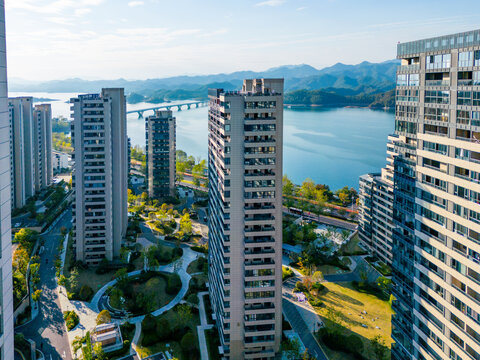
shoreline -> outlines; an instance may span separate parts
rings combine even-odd
[[[383,110],[393,110],[396,108],[394,107],[372,107],[368,106],[352,105],[332,105],[310,104],[289,104],[285,103],[283,107],[292,108],[327,108],[325,109],[332,108],[355,108],[362,109]]]

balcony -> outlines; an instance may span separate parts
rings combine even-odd
[[[397,67],[397,71],[401,72],[402,71],[418,71],[420,68],[420,64],[416,63],[415,64],[405,65],[401,65]]]
[[[450,80],[426,80],[425,85],[428,86],[450,86]]]

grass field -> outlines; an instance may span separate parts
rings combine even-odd
[[[328,327],[328,320],[327,315],[330,308],[336,311],[344,329],[346,336],[352,332],[360,336],[364,342],[364,356],[368,357],[369,342],[374,336],[379,335],[385,340],[386,345],[390,350],[392,341],[390,336],[391,332],[391,316],[393,312],[388,302],[381,300],[374,296],[369,294],[359,292],[352,287],[350,283],[323,283],[328,291],[319,295],[319,299],[323,301],[325,306],[320,308],[316,308],[318,314],[323,317]],[[332,351],[325,346],[323,346],[329,356],[330,360],[346,360],[353,359],[344,353]],[[368,326],[363,328],[362,324]],[[368,314],[363,314],[364,310]]]

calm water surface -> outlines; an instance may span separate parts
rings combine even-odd
[[[320,109],[316,108],[302,108],[300,109],[285,109],[284,116],[284,172],[296,183],[300,183],[309,176],[316,182],[328,184],[332,189],[338,189],[346,185],[358,188],[358,177],[364,173],[379,171],[385,164],[387,135],[394,131],[394,113],[376,110],[349,108]],[[194,156],[207,157],[207,107],[173,112],[177,120],[177,147]],[[78,94],[28,93],[10,93],[9,96],[27,95],[58,100],[51,102],[53,115],[69,117],[70,109],[66,101]],[[144,119],[138,119],[137,114],[130,114],[128,118],[128,135],[132,140],[132,144],[145,145],[145,129]],[[154,106],[155,105],[144,103],[126,106],[131,110]]]

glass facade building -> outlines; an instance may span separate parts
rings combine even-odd
[[[397,56],[401,61],[397,74],[395,132],[399,139],[395,143],[393,212],[392,261],[395,300],[393,306],[395,313],[392,319],[392,360],[428,359],[480,360],[480,129],[479,125],[480,97],[480,30],[399,44]]]

